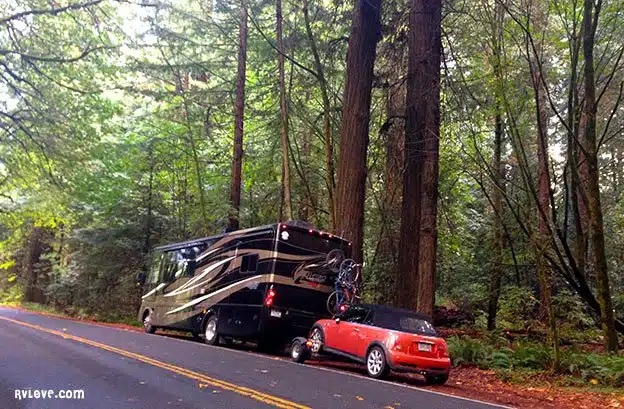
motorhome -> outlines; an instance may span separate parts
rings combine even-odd
[[[150,273],[136,277],[145,290],[138,317],[147,332],[153,333],[157,328],[189,331],[207,343],[229,342],[234,339],[257,341],[261,347],[275,346],[298,335],[306,335],[315,321],[329,315],[326,305],[329,294],[333,291],[336,274],[328,265],[340,261],[330,259],[349,257],[351,244],[340,237],[315,229],[303,222],[287,222],[235,231],[215,236],[161,246],[154,249]]]

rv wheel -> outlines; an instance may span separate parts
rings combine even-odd
[[[216,345],[218,341],[219,337],[217,330],[217,318],[215,315],[211,315],[207,320],[205,325],[204,332],[205,337],[204,338],[204,342],[209,345]]]
[[[144,330],[147,333],[154,334],[156,330],[156,327],[152,325],[152,320],[153,316],[152,310],[147,310],[144,314],[143,320]]]

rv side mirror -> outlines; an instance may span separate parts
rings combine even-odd
[[[336,317],[338,318],[335,318],[335,323],[338,324],[340,323],[340,318]]]
[[[137,286],[142,286],[145,284],[146,278],[146,273],[144,272],[138,272],[136,276],[136,280]]]

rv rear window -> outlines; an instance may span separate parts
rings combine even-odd
[[[242,257],[240,272],[243,273],[252,272],[256,272],[258,269],[258,258],[259,260],[258,254],[247,254]]]

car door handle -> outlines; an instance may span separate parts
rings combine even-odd
[[[357,328],[352,329],[356,332],[357,332],[361,331]]]

